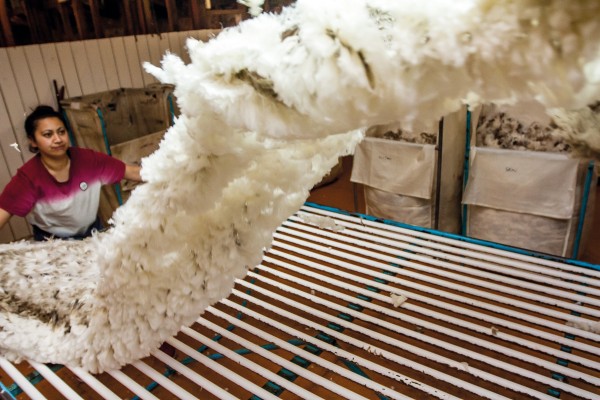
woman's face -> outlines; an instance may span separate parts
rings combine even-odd
[[[32,146],[38,148],[40,153],[44,156],[51,157],[57,157],[59,158],[65,155],[69,145],[69,139],[66,128],[61,120],[55,117],[47,117],[37,121],[33,139],[30,138],[30,142]]]

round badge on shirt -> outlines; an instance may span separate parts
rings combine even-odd
[[[79,184],[81,190],[84,191],[88,188],[88,184],[85,182],[81,182],[80,185]]]

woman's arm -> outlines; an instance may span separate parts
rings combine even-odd
[[[12,215],[5,210],[1,208],[0,209],[0,229],[2,229],[6,224],[8,222]]]
[[[124,179],[125,179],[137,182],[142,182],[142,179],[140,173],[141,167],[136,165],[134,165],[126,164]]]

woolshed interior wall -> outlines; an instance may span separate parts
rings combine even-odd
[[[86,95],[121,88],[141,88],[153,83],[158,83],[156,79],[143,70],[142,64],[146,61],[158,66],[163,55],[168,51],[189,62],[189,57],[185,49],[185,41],[189,36],[206,41],[218,32],[213,30],[196,30],[192,31],[164,33],[160,35],[149,35],[118,37],[113,38],[0,48],[0,132],[0,187],[4,187],[20,166],[33,155],[27,149],[26,135],[23,126],[26,115],[40,103],[58,107],[53,80],[58,88],[65,86],[64,98]],[[29,236],[32,230],[23,218],[14,216],[6,226],[0,230],[0,243],[6,243]],[[14,147],[15,142],[19,150]]]

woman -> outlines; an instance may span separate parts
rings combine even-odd
[[[37,154],[22,166],[8,184],[0,196],[0,229],[6,224],[12,215],[24,217],[33,226],[35,240],[44,240],[50,237],[69,239],[82,239],[91,235],[92,231],[101,227],[97,214],[99,205],[101,185],[117,183],[123,179],[141,181],[139,166],[129,165],[105,154],[86,149],[69,146],[69,138],[62,115],[49,106],[39,106],[26,118],[25,128],[31,151]]]

